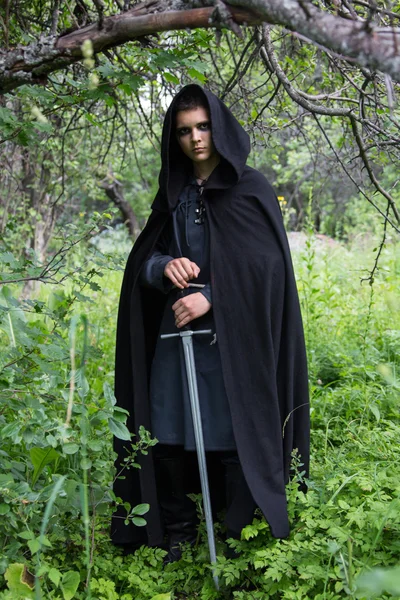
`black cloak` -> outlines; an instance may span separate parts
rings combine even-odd
[[[284,484],[288,483],[292,450],[298,448],[307,475],[309,459],[309,409],[307,364],[301,315],[289,248],[278,201],[271,186],[262,174],[245,165],[250,149],[249,137],[225,105],[210,91],[193,84],[195,92],[202,91],[209,105],[213,143],[222,160],[206,183],[203,195],[209,222],[210,240],[210,267],[214,317],[226,391],[228,397],[237,449],[245,477],[254,499],[268,521],[273,537],[282,538],[290,535]],[[166,296],[157,290],[143,287],[137,282],[140,270],[169,221],[192,163],[179,148],[173,129],[173,106],[180,94],[191,86],[186,86],[175,97],[166,114],[162,137],[162,166],[159,179],[159,188],[147,223],[129,255],[123,279],[118,314],[115,375],[115,392],[118,406],[129,411],[128,428],[136,435],[140,425],[151,431],[148,391],[150,369]],[[162,528],[158,506],[152,454],[138,457],[142,469],[124,470],[124,479],[116,479],[114,493],[132,506],[144,502],[151,504],[146,528],[124,525],[124,509],[118,510],[113,517],[111,534],[114,544],[162,544]],[[114,448],[118,455],[116,463],[119,472],[129,443],[114,438]]]

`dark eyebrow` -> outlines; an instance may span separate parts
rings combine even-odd
[[[201,125],[210,124],[210,120],[203,120],[205,121],[198,122],[195,126],[197,127]],[[186,129],[190,129],[191,127],[187,125],[183,125],[176,128],[177,130]]]

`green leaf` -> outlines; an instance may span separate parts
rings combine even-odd
[[[115,100],[112,96],[108,95],[106,95],[105,94],[104,99],[105,102],[108,107],[113,107],[115,104]]]
[[[76,453],[79,449],[79,445],[75,443],[65,443],[62,448],[64,453],[67,454],[71,455]]]
[[[13,597],[18,598],[33,598],[34,596],[33,589],[34,581],[32,576],[27,569],[26,565],[19,563],[15,563],[8,566],[4,576],[7,582],[7,586],[13,593]]]
[[[144,78],[136,75],[126,75],[125,73],[124,79],[124,83],[128,84],[133,91],[138,91],[140,87],[143,83],[144,82]]]
[[[51,547],[51,544],[47,537],[43,535],[38,537],[34,539],[30,539],[28,542],[28,546],[32,554],[36,554],[41,548],[43,546]]]
[[[157,594],[157,595],[152,597],[151,600],[171,600],[171,593],[167,593],[165,594]]]
[[[35,537],[35,533],[34,535],[33,531],[25,530],[27,531],[22,531],[22,532],[17,534],[18,536],[19,537],[26,540],[33,540]]]
[[[5,318],[4,318],[0,328],[3,329],[8,336],[12,346],[16,347],[18,339],[18,333],[21,328],[21,325],[26,321],[24,312],[18,307],[18,303],[13,296],[11,289],[7,286],[2,286],[0,293],[0,303],[7,309]]]
[[[37,553],[40,550],[41,546],[39,539],[28,540],[28,546],[30,550],[32,555]]]
[[[4,515],[8,513],[10,511],[10,507],[9,505],[4,503],[0,503],[0,515]]]
[[[138,526],[139,527],[145,526],[147,524],[146,520],[140,517],[133,517],[132,522],[133,520],[134,525]]]
[[[179,84],[180,82],[179,78],[172,74],[168,72],[165,72],[163,75],[167,82],[173,83],[175,84]]]
[[[48,574],[49,579],[57,586],[58,586],[61,578],[61,572],[54,568],[51,568]]]
[[[107,401],[111,406],[115,406],[116,404],[116,399],[114,394],[110,385],[106,380],[103,385],[103,388],[104,396]]]
[[[8,486],[13,484],[14,483],[14,479],[11,473],[2,473],[4,474],[0,474],[0,484],[2,484],[2,486]]]
[[[10,109],[2,107],[0,107],[0,126],[1,126],[6,123],[9,124],[16,122],[16,119],[13,113]]]
[[[21,428],[21,424],[17,421],[14,421],[9,423],[1,429],[1,435],[2,439],[11,438],[12,438],[15,443],[15,439],[18,435]]]
[[[42,545],[46,546],[51,548],[52,547],[51,543],[48,538],[44,535],[40,535],[38,538],[38,539]]]
[[[88,442],[88,446],[92,451],[97,452],[101,451],[103,449],[104,443],[103,443],[100,441],[95,440],[91,440]]]
[[[138,505],[133,508],[132,513],[136,515],[141,515],[145,514],[149,511],[150,507],[150,505],[146,503],[144,503]]]
[[[82,371],[79,371],[78,376],[78,384],[77,388],[78,394],[81,399],[84,399],[90,391],[89,384],[86,378],[83,374]]]
[[[380,412],[378,408],[375,404],[371,404],[370,407],[371,412],[372,412],[375,417],[377,421],[378,424],[380,420]]]
[[[128,429],[125,424],[121,423],[115,419],[111,417],[108,420],[109,428],[112,433],[119,439],[128,441],[131,439],[131,435]]]
[[[71,600],[74,596],[78,588],[80,581],[80,576],[79,572],[73,571],[67,571],[63,576],[61,584],[61,589],[63,594],[64,600]]]
[[[130,95],[132,94],[132,90],[130,85],[126,83],[122,83],[118,85],[118,89],[121,89],[126,95]]]
[[[188,70],[188,74],[192,79],[196,79],[202,83],[206,82],[206,78],[204,74],[200,73],[197,69],[193,68],[189,68]]]
[[[102,127],[101,126],[103,125],[97,121],[96,116],[90,113],[86,113],[85,116],[86,119],[91,123],[96,126]]]
[[[113,415],[112,418],[117,421],[124,424],[126,423],[126,415],[124,411],[120,411],[119,407],[114,407]]]
[[[46,465],[47,465],[53,462],[57,462],[60,456],[60,454],[53,448],[41,448],[35,447],[30,450],[30,455],[31,461],[34,467],[34,470],[32,478],[32,486],[34,486],[36,482]]]
[[[83,457],[81,460],[80,464],[81,468],[85,470],[90,469],[92,465],[92,461],[87,457]]]

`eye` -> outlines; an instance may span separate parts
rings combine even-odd
[[[190,132],[189,128],[185,127],[184,127],[177,129],[177,133],[178,137],[181,137],[186,135]]]
[[[205,122],[198,125],[199,129],[203,131],[208,131],[210,129],[211,123],[209,122]]]

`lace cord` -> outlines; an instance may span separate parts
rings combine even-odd
[[[204,219],[205,207],[203,197],[202,197],[204,189],[204,184],[200,184],[198,192],[199,192],[199,196],[198,200],[199,204],[199,207],[195,209],[195,213],[197,214],[197,217],[194,222],[199,225],[203,224],[204,223]]]

